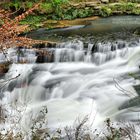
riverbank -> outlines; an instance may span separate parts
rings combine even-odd
[[[29,25],[28,31],[40,28],[52,29],[55,28],[61,28],[79,24],[83,24],[83,18],[87,18],[87,20],[95,17],[96,20],[96,16],[103,17],[107,17],[115,15],[140,15],[140,1],[133,1],[135,2],[129,1],[110,1],[106,0],[96,1],[98,0],[87,1],[81,0],[83,1],[72,0],[74,1],[64,1],[42,2],[37,10],[36,9],[33,15],[28,15],[25,19],[20,22],[21,25]],[[19,1],[3,3],[1,5],[4,9],[13,11],[13,12],[17,11],[15,15],[20,14],[28,9],[32,7],[35,2],[32,0],[24,2]],[[79,20],[74,20],[77,19]]]

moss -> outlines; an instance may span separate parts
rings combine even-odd
[[[42,22],[46,20],[46,16],[42,15],[37,15],[39,16],[33,15],[31,15],[27,17],[23,20],[19,22],[21,23],[19,24],[24,25],[29,25],[31,30],[34,29],[38,28],[44,25],[43,24]]]

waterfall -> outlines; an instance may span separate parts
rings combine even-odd
[[[74,123],[75,119],[85,117],[83,116],[89,115],[89,120],[91,124],[95,118],[93,127],[97,127],[101,125],[107,117],[116,121],[123,120],[134,121],[138,119],[137,112],[127,109],[120,110],[120,106],[126,101],[130,99],[138,96],[133,87],[134,85],[138,85],[140,82],[129,75],[129,73],[135,73],[139,71],[140,57],[140,43],[139,39],[135,42],[122,40],[106,41],[97,41],[86,44],[80,40],[74,40],[58,44],[55,48],[49,48],[49,51],[54,53],[54,61],[50,63],[37,64],[35,63],[36,55],[33,50],[30,51],[26,50],[22,59],[26,58],[32,64],[12,64],[12,65],[9,71],[5,76],[1,78],[1,81],[15,77],[20,74],[20,76],[8,82],[2,89],[0,95],[1,99],[0,101],[1,105],[5,107],[7,116],[6,120],[7,123],[3,124],[0,128],[4,127],[3,133],[12,127],[16,132],[18,129],[23,131],[28,134],[34,120],[38,120],[45,116],[40,113],[44,107],[49,111],[47,112],[44,119],[45,122],[43,126],[45,125],[49,128],[65,127]],[[15,51],[9,50],[8,56],[17,62]],[[120,90],[116,88],[118,84],[124,89],[128,91],[126,95]],[[0,55],[2,61],[4,57]],[[4,85],[0,82],[1,87]],[[16,125],[16,127],[12,126]]]
[[[119,57],[124,58],[128,56],[126,55],[130,55],[129,54],[133,49],[135,47],[140,44],[139,39],[133,46],[132,42],[130,43],[120,40],[119,40],[112,42],[97,42],[89,43],[87,47],[88,48],[84,47],[84,43],[83,42],[78,40],[74,40],[73,42],[69,42],[60,44],[58,45],[55,51],[55,62],[87,62],[97,64],[102,64],[108,61]]]

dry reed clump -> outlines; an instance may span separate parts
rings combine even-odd
[[[117,125],[109,119],[106,120],[103,129],[97,130],[98,129],[93,130],[93,128],[86,122],[88,122],[88,118],[86,116],[84,119],[77,122],[75,122],[73,127],[67,127],[62,130],[61,128],[57,129],[52,132],[47,128],[47,122],[42,119],[38,121],[34,120],[31,129],[30,139],[35,140],[139,140],[140,138],[140,134],[138,134],[138,132],[133,124],[126,122],[128,123],[122,123],[124,124],[118,122]],[[22,140],[26,137],[25,136],[22,131],[18,132],[17,135],[14,135],[13,130],[9,131],[4,135],[0,133],[0,140]],[[43,110],[43,115],[46,116],[46,111],[44,112]],[[46,124],[46,128],[41,127],[45,124]]]

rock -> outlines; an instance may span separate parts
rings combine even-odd
[[[44,52],[43,52],[39,51],[41,52],[36,52],[37,57],[36,62],[37,63],[44,63],[45,61],[45,56]]]
[[[46,47],[45,43],[39,43],[41,44],[37,44],[33,45],[33,48],[39,48],[37,49],[44,48]]]
[[[139,28],[135,30],[134,33],[134,34],[139,35],[140,35],[140,28]]]
[[[12,63],[8,62],[4,62],[6,63],[1,63],[0,66],[0,75],[8,72],[9,68],[9,65]]]
[[[102,3],[109,3],[109,0],[101,0]]]
[[[55,20],[48,20],[43,23],[50,24],[57,24],[59,22]]]
[[[84,4],[88,7],[95,7],[99,4],[101,4],[101,2],[97,1],[99,2],[93,2],[95,1],[91,2],[87,2]]]
[[[37,53],[37,56],[36,63],[40,63],[53,62],[54,60],[54,54],[52,53],[50,53],[44,50],[44,51],[35,52]]]
[[[122,49],[126,47],[126,45],[123,41],[119,41],[118,44],[118,49]]]
[[[127,0],[127,2],[129,2],[140,3],[140,0]]]
[[[140,96],[136,96],[138,97],[135,97],[131,99],[130,100],[123,103],[119,108],[119,110],[120,110],[128,108],[136,107],[140,106]]]
[[[137,7],[140,8],[140,4],[137,4]]]
[[[100,10],[101,8],[101,6],[98,6],[94,7],[94,10]]]

